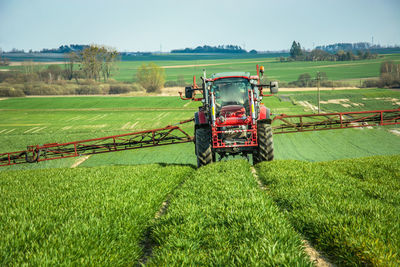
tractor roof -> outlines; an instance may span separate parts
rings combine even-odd
[[[213,80],[220,79],[226,77],[245,77],[249,79],[250,77],[250,73],[248,72],[225,72],[221,73],[216,73],[211,75],[211,79]]]

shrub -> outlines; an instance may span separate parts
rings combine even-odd
[[[21,97],[25,96],[25,95],[22,89],[17,87],[6,84],[1,84],[0,87],[0,97]]]
[[[139,84],[145,88],[147,92],[160,92],[160,91],[163,86],[165,82],[165,71],[157,65],[154,63],[149,63],[148,65],[144,64],[142,64],[139,68],[137,72],[137,80]]]
[[[145,90],[140,84],[136,83],[132,83],[131,85],[132,89],[132,91],[143,91]]]
[[[102,94],[102,91],[100,87],[96,85],[83,85],[76,89],[76,94],[84,95],[101,94]]]
[[[109,94],[119,94],[128,93],[132,91],[132,87],[130,85],[126,84],[111,84],[110,87]]]

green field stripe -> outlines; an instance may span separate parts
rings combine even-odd
[[[0,109],[0,111],[6,111],[37,112],[43,112],[62,111],[83,111],[81,112],[90,111],[102,111],[106,112],[119,111],[197,111],[198,109],[191,107],[185,108],[187,107],[183,108],[86,108],[76,109],[72,108],[66,109],[39,109],[41,108],[35,109]]]
[[[313,163],[294,161],[279,161],[259,164],[257,168],[260,179],[267,185],[269,194],[289,219],[294,227],[313,243],[316,248],[325,252],[333,258],[337,264],[343,265],[400,266],[400,194],[400,155],[396,156],[379,156],[349,160],[342,160],[329,162]]]
[[[312,266],[304,252],[300,238],[272,201],[259,189],[256,181],[251,173],[249,164],[244,160],[235,160],[213,164],[201,168],[194,173],[194,177],[188,180],[173,195],[167,213],[158,220],[152,228],[153,239],[157,242],[154,247],[152,256],[147,263],[151,266],[179,266],[183,265],[220,266],[245,265],[252,266]]]
[[[111,266],[123,266],[135,264],[143,254],[141,244],[143,236],[166,197],[185,179],[191,175],[193,168],[180,166],[143,165],[139,167],[114,167],[40,170],[28,171],[9,171],[0,173],[0,266],[9,266],[28,265],[35,266],[76,265]]]

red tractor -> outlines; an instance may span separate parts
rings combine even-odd
[[[213,74],[210,78],[202,77],[202,87],[198,88],[194,81],[194,86],[185,88],[185,99],[189,99],[197,101],[202,101],[203,104],[195,114],[194,119],[195,132],[194,141],[198,167],[208,164],[215,161],[218,154],[221,159],[230,155],[240,155],[248,158],[249,153],[252,155],[254,164],[262,161],[268,161],[272,160],[274,156],[270,109],[264,106],[261,102],[263,95],[262,91],[264,87],[269,87],[271,94],[278,92],[278,82],[272,82],[268,85],[264,85],[260,84],[260,75],[252,76],[247,72],[226,72],[222,73]],[[202,98],[195,98],[196,91],[201,91]],[[257,65],[257,73],[263,75],[263,66],[259,69]]]

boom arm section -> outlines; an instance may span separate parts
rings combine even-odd
[[[187,123],[194,120],[190,119],[178,123],[174,125],[169,125],[163,128],[124,134],[85,140],[63,143],[54,143],[32,146],[28,146],[27,150],[14,152],[0,153],[0,166],[4,166],[25,163],[30,163],[65,158],[119,151],[174,144],[190,142],[193,141],[193,137],[189,136],[186,132],[176,125]]]
[[[350,112],[328,113],[315,114],[295,115],[287,115],[283,114],[277,115],[272,119],[273,129],[273,133],[277,134],[298,132],[313,131],[326,130],[350,128],[363,127],[381,125],[391,125],[400,124],[400,109],[395,109],[393,110],[382,110],[370,111]]]

